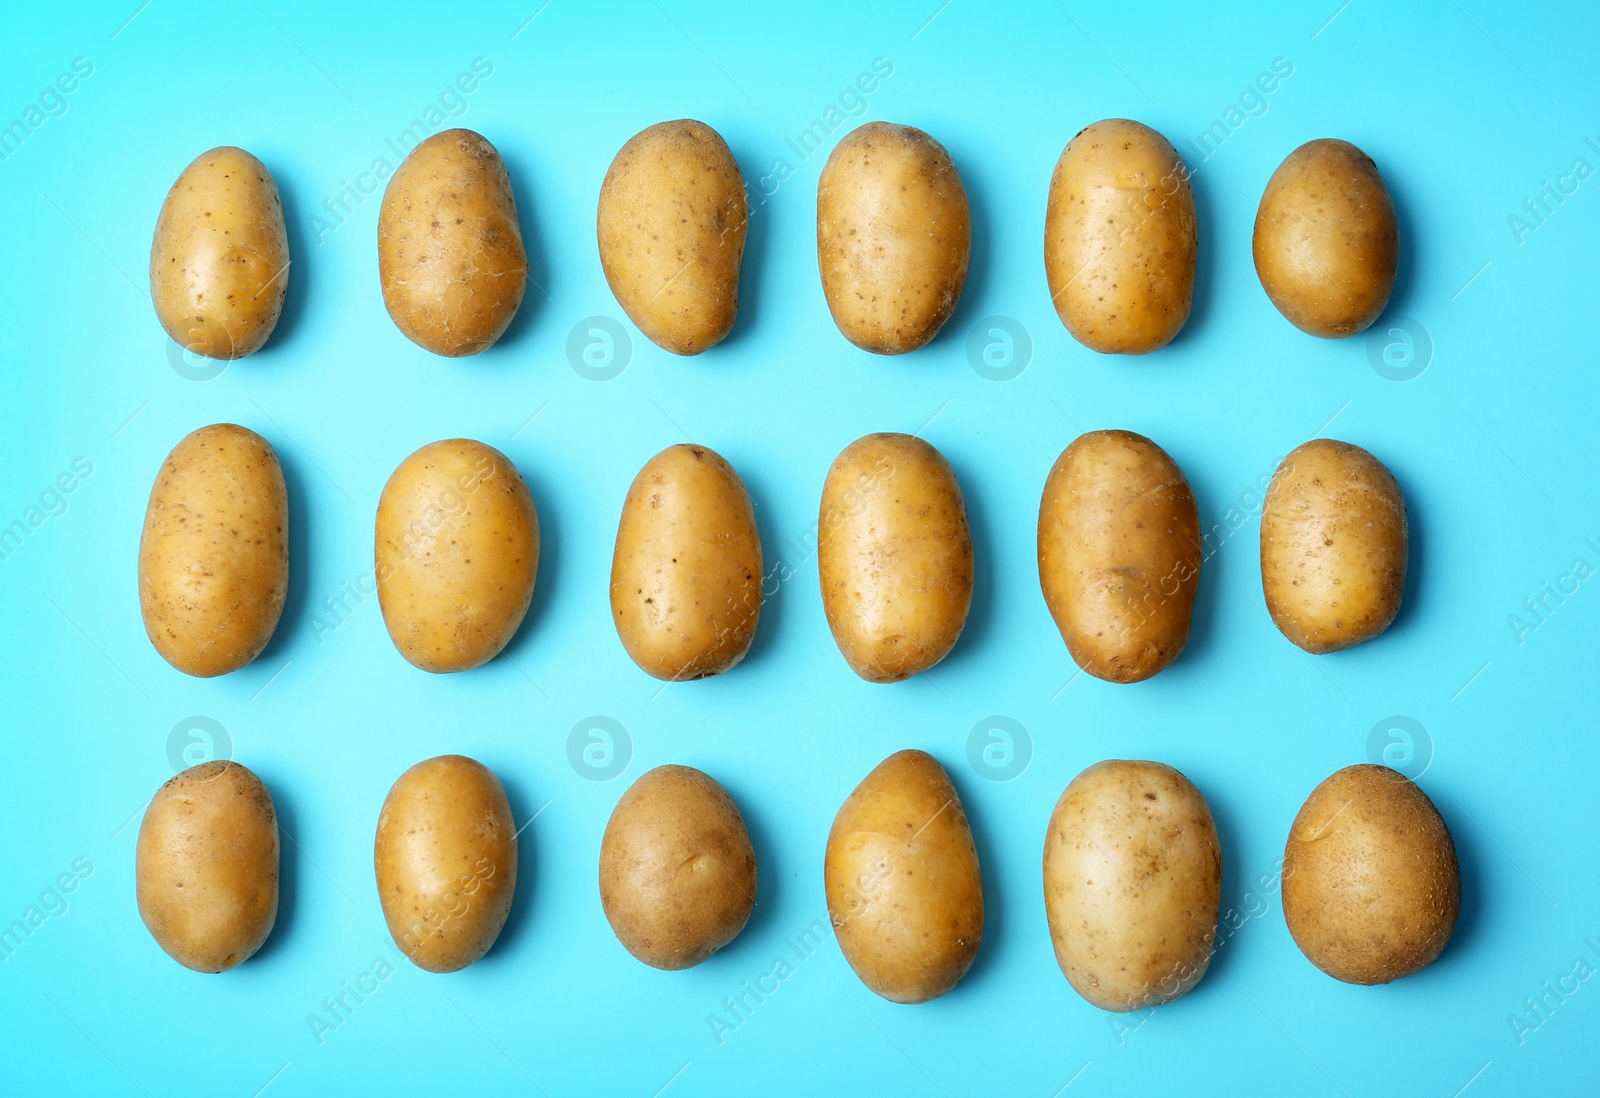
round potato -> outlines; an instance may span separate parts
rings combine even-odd
[[[152,244],[149,275],[152,299],[159,322],[176,343],[195,353],[217,359],[237,359],[255,352],[266,342],[278,322],[287,291],[290,261],[285,222],[278,189],[270,172],[255,156],[240,148],[225,146],[201,154],[179,176],[162,204]]]
[[[819,178],[817,205],[817,248],[822,285],[832,316],[841,333],[857,347],[879,354],[899,354],[918,349],[933,339],[957,306],[967,275],[971,249],[971,216],[967,194],[953,161],[942,145],[920,129],[878,121],[854,129],[834,147]]]
[[[826,902],[840,948],[855,973],[870,990],[889,1001],[908,1004],[928,1001],[949,992],[969,970],[983,939],[984,900],[978,856],[966,814],[947,773],[930,754],[907,749],[889,756],[863,780],[839,809],[827,841],[824,870]]]
[[[1295,818],[1285,848],[1282,877],[1284,916],[1296,944],[1314,965],[1340,981],[1366,985],[1386,983],[1418,971],[1440,956],[1452,933],[1460,906],[1460,873],[1453,839],[1433,803],[1412,781],[1388,767],[1362,763],[1336,772],[1314,790]]]
[[[162,949],[182,965],[196,971],[218,974],[253,956],[270,934],[277,914],[280,882],[280,840],[274,805],[266,788],[252,770],[221,758],[185,770],[164,783],[147,806],[138,836],[136,860],[137,904],[143,922]]]
[[[1303,332],[1325,338],[1343,338],[1364,331],[1382,312],[1395,285],[1400,247],[1397,217],[1391,197],[1373,161],[1356,146],[1338,139],[1318,139],[1300,146],[1283,161],[1266,185],[1255,222],[1253,248],[1255,266],[1263,288],[1280,313]]]
[[[739,277],[748,228],[748,207],[743,176],[727,144],[715,130],[701,122],[685,119],[652,125],[631,138],[616,155],[604,179],[598,204],[597,233],[602,267],[611,290],[627,315],[652,342],[677,355],[697,355],[728,336],[737,315]]]
[[[744,927],[755,905],[758,863],[739,808],[719,783],[697,769],[669,764],[649,771],[630,787],[614,809],[604,833],[599,866],[600,895],[604,912],[620,943],[637,959],[657,969],[678,970],[698,965],[735,938]]]
[[[1108,760],[1087,768],[1066,787],[1052,814],[1044,848],[1043,869],[1047,918],[1058,963],[1076,992],[1102,1010],[1121,1012],[1146,1009],[1174,1000],[1194,988],[1208,968],[1215,939],[1221,892],[1222,856],[1217,832],[1209,807],[1198,789],[1179,771],[1157,762]]]
[[[452,358],[475,354],[493,345],[505,332],[524,298],[529,266],[509,176],[497,150],[485,137],[468,129],[449,129],[418,142],[389,180],[380,209],[378,229],[379,276],[385,306],[398,329],[411,341],[436,354]]]
[[[181,440],[162,464],[149,499],[140,543],[138,577],[142,615],[147,634],[160,655],[175,668],[195,677],[214,677],[248,665],[268,644],[281,617],[288,585],[288,498],[282,470],[273,448],[255,432],[234,424],[218,424],[198,429]]]
[[[850,667],[867,682],[894,683],[934,666],[950,652],[964,627],[972,601],[974,573],[971,537],[962,494],[951,467],[937,449],[919,438],[895,432],[864,436],[846,448],[832,464],[824,484],[818,528],[817,553],[824,609],[834,638]]]
[[[1160,133],[1138,122],[1108,118],[1080,130],[1063,152],[1052,176],[1046,214],[1045,267],[1052,300],[1064,325],[1078,342],[1100,353],[1143,354],[1162,348],[1181,330],[1191,311],[1197,258],[1196,208],[1188,171],[1170,143]]]
[[[705,447],[685,444],[669,447],[650,460],[632,482],[622,510],[611,573],[610,596],[613,619],[624,647],[638,666],[652,676],[671,681],[700,679],[726,671],[745,658],[755,635],[763,597],[763,556],[752,503],[737,472],[719,455]]]
[[[502,930],[512,904],[518,872],[517,834],[506,793],[494,773],[474,759],[446,754],[412,766],[396,782],[385,799],[378,821],[374,851],[377,890],[389,932],[400,950],[419,967],[430,972],[456,972],[486,955]]]
[[[1130,683],[1148,679],[1177,659],[1190,633],[1202,557],[1197,506],[1185,476],[1173,460],[1150,439],[1122,430],[1083,433],[1060,455],[1047,478],[1040,508],[1037,545],[1041,585],[1050,611],[1075,662],[1087,673],[1111,682]]]
[[[450,439],[426,445],[404,460],[387,481],[378,506],[375,531],[377,593],[389,635],[403,657],[426,672],[445,673],[475,668],[495,657],[516,633],[531,603],[540,553],[540,529],[534,501],[521,473],[500,451],[474,440]]]
[[[1399,487],[1387,468],[1363,448],[1331,439],[1316,439],[1297,448],[1284,459],[1268,486],[1261,519],[1261,573],[1265,601],[1273,621],[1289,640],[1308,652],[1322,655],[1366,641],[1385,631],[1399,611],[1407,572],[1409,538],[1405,502]]]

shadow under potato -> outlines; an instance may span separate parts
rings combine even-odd
[[[305,856],[298,844],[299,829],[292,801],[287,795],[294,783],[257,773],[271,796],[280,834],[279,887],[278,909],[273,929],[257,953],[243,963],[248,965],[284,949],[296,926],[300,870],[300,862]]]
[[[517,836],[517,878],[511,908],[499,935],[485,956],[473,966],[515,962],[512,956],[527,942],[536,941],[537,937],[531,929],[541,897],[547,894],[546,882],[538,880],[546,870],[545,861],[538,853],[539,821],[529,822],[544,801],[535,801],[524,789],[511,764],[497,760],[491,768],[506,791],[514,826],[522,829]]]
[[[284,475],[288,508],[288,577],[284,605],[277,625],[267,644],[252,663],[264,665],[262,671],[268,677],[275,673],[277,659],[294,643],[295,635],[307,626],[310,615],[310,589],[311,557],[308,545],[308,513],[304,480],[294,462],[286,457],[288,438],[269,438]],[[268,422],[263,437],[276,431],[275,427]]]
[[[549,237],[539,219],[538,209],[531,200],[537,191],[520,156],[506,154],[505,149],[497,146],[509,177],[528,264],[527,286],[516,313],[494,346],[471,358],[480,358],[492,355],[498,347],[514,347],[534,326],[537,317],[549,312],[551,275],[542,244]]]

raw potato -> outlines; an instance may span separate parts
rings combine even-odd
[[[1220,902],[1222,861],[1218,835],[1209,807],[1198,789],[1179,771],[1157,762],[1109,760],[1088,767],[1067,786],[1052,814],[1044,850],[1043,869],[1047,918],[1058,963],[1075,990],[1095,1007],[1118,1012],[1146,1009],[1172,1001],[1191,990],[1203,976],[1211,959]]]
[[[1129,683],[1151,678],[1178,657],[1189,637],[1202,557],[1197,507],[1191,490],[1178,465],[1152,440],[1125,430],[1084,433],[1061,454],[1047,478],[1040,508],[1038,544],[1040,579],[1047,604],[1074,660],[1085,671],[1108,682]]]
[[[604,912],[619,941],[635,958],[658,969],[677,970],[695,966],[732,941],[744,927],[754,907],[757,887],[757,864],[751,841],[738,807],[720,784],[699,770],[687,766],[669,765],[655,768],[638,779],[617,804],[604,831],[599,867],[600,894]]]
[[[727,144],[715,130],[701,122],[685,119],[652,125],[630,139],[617,154],[604,178],[598,206],[597,233],[601,261],[610,289],[631,320],[656,344],[677,355],[697,355],[721,341],[732,329],[737,313],[739,276],[748,228],[748,207],[743,176]]]
[[[832,464],[824,484],[818,528],[817,553],[824,609],[835,640],[850,667],[867,682],[897,682],[935,665],[952,650],[966,622],[972,599],[974,572],[971,537],[961,490],[950,465],[933,445],[907,434],[883,433],[864,436],[846,448]]]
[[[930,341],[954,312],[965,283],[971,251],[971,216],[967,193],[951,157],[940,143],[918,128],[881,122],[869,122],[846,135],[832,151],[819,178],[817,208],[818,260],[824,292],[835,323],[852,344],[878,354],[899,354],[918,349]]]
[[[1253,251],[1258,278],[1275,307],[1293,324],[1310,335],[1339,339],[1362,332],[1381,314],[1394,288],[1400,249],[1397,215],[1388,191],[1373,161],[1356,146],[1338,139],[1318,139],[1300,146],[1283,161],[1266,185],[1254,226]]]
[[[146,809],[138,836],[136,860],[137,903],[143,922],[162,949],[186,968],[214,974],[228,970],[252,956],[266,940],[274,926],[279,901],[280,845],[275,807],[266,788],[252,770],[221,758],[206,762],[179,773],[161,786]]]
[[[518,844],[509,802],[496,775],[474,759],[447,754],[421,762],[405,772],[391,788],[379,815],[374,850],[377,889],[389,932],[400,950],[421,969],[438,973],[458,971],[483,957],[496,941],[512,906],[518,870]]]
[[[1187,169],[1166,137],[1139,122],[1107,118],[1078,132],[1061,155],[1052,178],[1046,214],[1045,265],[1052,301],[1069,332],[1083,345],[1102,353],[1145,354],[1166,345],[1181,330],[1191,311],[1197,256],[1197,228],[1195,202]]]
[[[290,261],[285,223],[279,193],[272,175],[258,159],[244,150],[226,145],[201,154],[180,175],[162,204],[152,244],[149,277],[155,314],[170,337],[185,349],[216,359],[237,359],[255,352],[267,341],[279,319],[287,290]]]
[[[1295,942],[1310,961],[1327,974],[1344,982],[1368,985],[1386,983],[1418,971],[1440,956],[1452,933],[1460,906],[1460,874],[1453,839],[1433,803],[1411,780],[1387,767],[1362,763],[1336,772],[1315,789],[1296,816],[1285,848],[1282,879],[1285,918]]]
[[[273,448],[255,432],[234,424],[218,424],[198,429],[180,441],[164,461],[150,495],[139,548],[139,592],[144,625],[154,647],[173,667],[195,677],[211,677],[237,670],[255,659],[271,639],[283,610],[288,583],[288,499],[282,470]]]
[[[922,1003],[949,992],[968,971],[982,942],[985,912],[980,867],[968,819],[948,775],[933,757],[919,750],[903,750],[887,758],[862,781],[840,808],[829,833],[824,866],[826,902],[841,950],[858,977],[874,993],[896,1003]]]
[[[1324,654],[1366,641],[1385,631],[1399,611],[1407,572],[1409,538],[1405,502],[1398,485],[1386,467],[1363,448],[1331,439],[1316,439],[1297,448],[1285,458],[1268,486],[1261,519],[1261,572],[1265,602],[1274,622],[1290,641],[1312,654]]]
[[[745,657],[754,638],[763,599],[763,556],[752,503],[739,476],[721,456],[705,447],[685,444],[669,447],[650,460],[633,480],[622,509],[611,574],[610,595],[614,624],[630,657],[651,676],[672,681],[700,679],[726,671]]]
[[[472,130],[451,128],[417,143],[389,180],[380,209],[378,231],[379,274],[385,306],[401,333],[438,356],[457,357],[476,354],[493,345],[508,327],[524,298],[529,267],[510,180],[500,155],[488,140]]]

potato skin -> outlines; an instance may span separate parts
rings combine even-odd
[[[158,319],[170,337],[185,349],[216,359],[237,359],[253,353],[268,340],[280,316],[287,290],[290,261],[285,223],[279,193],[271,173],[256,157],[242,149],[224,145],[201,154],[179,175],[162,204],[152,243],[149,273],[152,299]]]
[[[521,474],[507,456],[479,441],[452,438],[424,446],[402,462],[385,484],[375,522],[375,559],[378,597],[389,635],[403,657],[426,672],[445,673],[475,668],[497,656],[517,631],[532,601],[540,553],[540,528],[534,501]]]
[[[855,973],[870,990],[889,1001],[910,1004],[928,1001],[949,992],[968,971],[982,942],[985,910],[980,867],[968,819],[948,775],[932,756],[916,749],[891,754],[862,781],[840,808],[827,840],[824,871],[827,906],[840,948]]]
[[[1253,237],[1254,262],[1263,288],[1280,313],[1303,332],[1323,338],[1343,338],[1363,331],[1381,314],[1393,290],[1398,268],[1400,245],[1397,217],[1389,192],[1372,159],[1354,145],[1338,139],[1318,139],[1300,146],[1281,163],[1267,184],[1258,210]]]
[[[1302,806],[1290,830],[1283,861],[1283,900],[1286,922],[1297,945],[1311,962],[1330,976],[1345,982],[1368,985],[1386,983],[1418,971],[1440,956],[1452,933],[1460,906],[1460,869],[1451,835],[1431,800],[1409,778],[1387,767],[1365,763],[1340,770],[1321,783]]]
[[[195,971],[216,973],[231,969],[254,954],[271,934],[278,909],[280,876],[280,839],[273,801],[262,781],[245,766],[226,760],[213,760],[185,770],[162,785],[146,809],[139,832],[136,857],[137,902],[141,918],[160,947],[182,965]]]
[[[378,229],[379,276],[385,305],[398,330],[415,343],[440,356],[459,357],[483,352],[500,338],[521,306],[528,278],[528,261],[509,176],[497,150],[485,137],[468,129],[451,129],[432,135],[415,146],[389,180],[380,209]]]
[[[189,675],[205,678],[232,672],[250,663],[267,646],[281,617],[288,585],[288,502],[283,472],[272,446],[254,432],[234,424],[216,424],[196,430],[181,440],[164,461],[151,492],[140,540],[138,578],[143,624],[152,643],[168,664]]]
[[[619,304],[647,338],[678,356],[699,354],[722,340],[731,331],[737,315],[739,277],[748,228],[748,205],[743,176],[731,151],[718,132],[700,121],[686,119],[653,124],[630,139],[617,154],[604,177],[597,212],[598,245],[604,274]]]
[[[933,338],[956,309],[967,275],[971,250],[971,213],[967,195],[957,168],[941,143],[915,127],[875,121],[853,130],[836,145],[819,177],[817,207],[818,261],[824,292],[836,326],[851,343],[870,352],[893,355],[917,350]]]
[[[1041,584],[1046,602],[1074,660],[1085,671],[1108,682],[1129,683],[1151,678],[1179,656],[1189,636],[1202,559],[1197,507],[1191,490],[1178,465],[1152,440],[1125,430],[1085,432],[1060,455],[1047,478],[1040,506],[1038,553]]]
[[[1383,632],[1399,612],[1408,565],[1409,534],[1405,502],[1399,487],[1387,468],[1363,448],[1331,439],[1316,439],[1297,448],[1285,458],[1268,486],[1261,519],[1261,568],[1264,599],[1273,621],[1287,638],[1309,653],[1323,654],[1359,644]]]
[[[1221,895],[1222,856],[1215,823],[1202,793],[1178,770],[1157,762],[1109,760],[1088,767],[1066,787],[1052,814],[1044,850],[1043,867],[1047,918],[1058,963],[1077,993],[1103,1010],[1121,1012],[1158,1006],[1187,993],[1201,980],[1211,959]]]
[[[720,455],[703,446],[680,444],[665,449],[646,463],[629,488],[619,524],[609,588],[613,619],[625,649],[639,667],[656,678],[677,681],[704,678],[726,671],[744,658],[754,638],[763,598],[763,557],[753,506],[740,477]]]
[[[1145,354],[1166,345],[1181,330],[1191,311],[1197,256],[1197,223],[1193,193],[1187,169],[1165,136],[1131,119],[1109,119],[1091,124],[1075,136],[1062,153],[1052,177],[1046,214],[1045,263],[1051,298],[1064,325],[1078,342],[1100,353]]]
[[[447,754],[420,762],[402,774],[388,793],[379,816],[374,847],[374,865],[378,893],[388,929],[397,946],[418,968],[437,973],[458,971],[483,957],[496,941],[512,906],[518,871],[518,844],[509,802],[497,775],[474,759]]]
[[[751,841],[738,807],[722,786],[703,772],[687,766],[665,765],[645,773],[625,793],[611,815],[602,840],[599,874],[602,907],[619,941],[635,958],[658,969],[679,970],[699,964],[739,935],[753,910],[757,888],[757,864]]]

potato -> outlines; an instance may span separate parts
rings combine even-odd
[[[281,617],[288,585],[288,503],[284,476],[274,449],[255,432],[234,424],[217,424],[195,430],[177,444],[163,463],[149,497],[139,549],[138,580],[143,621],[149,638],[162,657],[181,672],[198,677],[214,677],[248,665],[268,644]]]
[[[1221,895],[1222,856],[1217,832],[1209,807],[1198,789],[1178,770],[1157,762],[1106,760],[1085,769],[1066,787],[1052,814],[1044,848],[1043,867],[1046,913],[1057,960],[1072,987],[1088,1002],[1106,1011],[1142,1010],[1170,1002],[1191,990],[1203,976],[1211,959]]]
[[[483,957],[494,944],[510,912],[516,885],[518,865],[517,833],[506,794],[495,774],[476,760],[458,755],[442,755],[414,765],[394,783],[380,811],[374,847],[376,885],[388,930],[400,950],[421,969],[437,973],[458,971]]]
[[[216,359],[237,359],[255,352],[267,341],[278,322],[287,291],[290,260],[285,222],[278,189],[270,172],[257,158],[241,148],[225,146],[200,154],[177,179],[161,207],[152,244],[149,277],[156,316],[170,337],[185,349]]]
[[[832,317],[842,334],[857,347],[879,354],[900,354],[920,348],[934,337],[956,308],[967,276],[971,247],[971,215],[966,191],[952,159],[942,145],[919,128],[872,121],[852,131],[834,147],[819,178],[817,205],[817,251],[822,284]]]
[[[1128,684],[1150,678],[1178,657],[1189,636],[1202,558],[1197,507],[1191,489],[1178,465],[1152,440],[1125,430],[1086,432],[1066,448],[1049,473],[1041,500],[1037,544],[1041,584],[1047,605],[1075,662],[1087,673],[1108,681]]]
[[[675,444],[652,458],[634,479],[625,500],[619,525],[610,582],[611,609],[619,637],[631,658],[650,675],[673,682],[703,678],[728,670],[744,658],[753,640],[763,599],[763,556],[752,503],[738,474],[722,457],[704,446]]]
[[[508,172],[497,150],[486,138],[468,129],[449,129],[418,142],[389,180],[380,209],[378,231],[379,275],[385,306],[402,335],[441,357],[460,357],[485,351],[503,335],[522,302],[530,270]]]
[[[949,992],[968,971],[982,942],[985,910],[978,856],[966,814],[948,775],[932,756],[916,749],[891,754],[860,783],[840,808],[828,836],[824,867],[826,902],[840,948],[855,973],[870,990],[890,1001],[909,1004],[928,1001]]]
[[[1276,626],[1294,643],[1312,654],[1323,654],[1364,642],[1383,632],[1398,614],[1407,573],[1409,536],[1405,502],[1398,485],[1386,467],[1363,448],[1331,439],[1316,439],[1297,448],[1284,459],[1267,488],[1261,519],[1261,573],[1265,603]]]
[[[737,314],[739,276],[749,223],[745,183],[735,158],[718,132],[701,122],[685,119],[652,125],[631,138],[616,155],[604,179],[598,204],[597,231],[600,258],[607,282],[621,307],[648,339],[678,356],[699,354],[722,340],[731,331]]]
[[[934,666],[950,652],[964,627],[972,599],[974,574],[971,537],[961,491],[951,467],[937,449],[921,439],[904,434],[883,433],[864,436],[846,448],[832,464],[824,484],[818,528],[817,553],[824,609],[834,638],[850,667],[867,682],[894,683]]]
[[[518,469],[499,451],[475,440],[448,439],[424,446],[404,460],[387,481],[378,506],[375,530],[377,593],[387,629],[399,653],[416,667],[435,673],[462,671],[486,663],[503,649],[522,623],[532,600],[540,552],[540,527],[532,495]]]
[[[1197,256],[1196,208],[1188,172],[1172,145],[1156,130],[1127,119],[1106,119],[1080,130],[1063,152],[1052,176],[1046,214],[1045,267],[1052,300],[1062,321],[1076,340],[1099,353],[1144,354],[1165,346],[1181,330],[1191,311]]]
[[[757,864],[751,841],[738,807],[719,783],[695,768],[668,764],[647,772],[628,789],[615,808],[604,831],[599,866],[600,897],[607,918],[620,943],[637,959],[658,969],[677,970],[698,965],[739,935],[754,908],[757,885]]]
[[[1266,185],[1254,226],[1253,251],[1258,278],[1272,303],[1293,324],[1310,335],[1340,339],[1364,331],[1382,312],[1395,285],[1400,247],[1396,213],[1388,191],[1373,161],[1354,145],[1338,139],[1318,139],[1300,146],[1283,161]]]
[[[137,903],[141,918],[158,945],[177,962],[196,971],[214,973],[229,970],[253,955],[271,934],[278,909],[280,881],[280,841],[275,809],[269,791],[250,769],[221,758],[182,771],[162,785],[148,805],[138,835],[136,859]]]
[[[1367,985],[1386,983],[1420,970],[1441,955],[1452,933],[1460,906],[1460,876],[1454,841],[1431,800],[1405,776],[1385,766],[1362,764],[1341,769],[1320,784],[1302,806],[1290,830],[1283,859],[1283,900],[1285,919],[1296,944],[1314,965],[1340,981]]]

